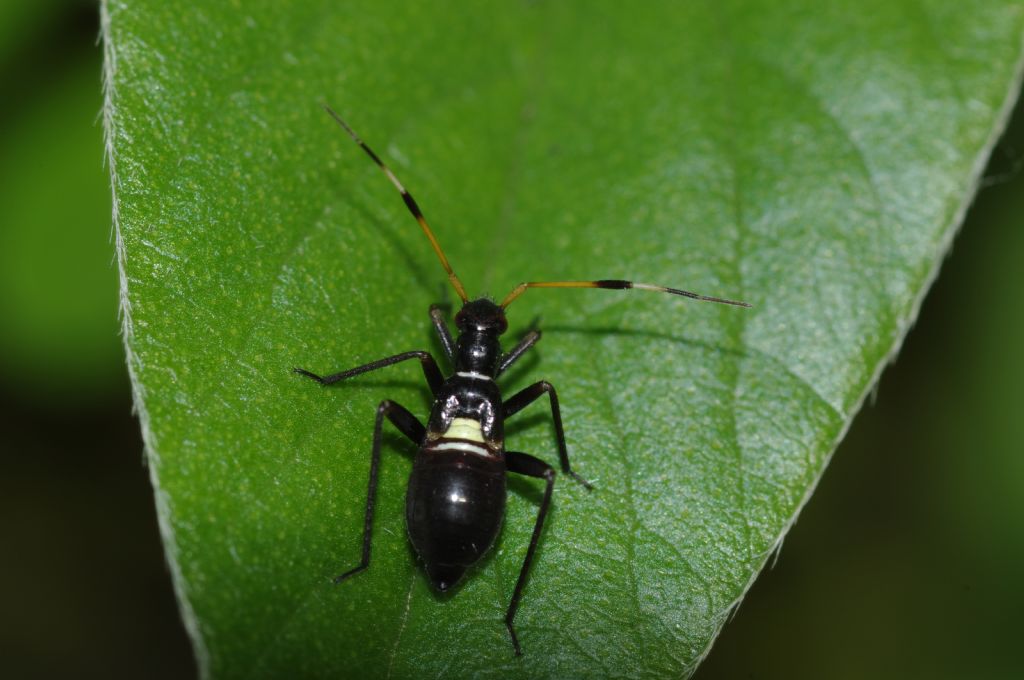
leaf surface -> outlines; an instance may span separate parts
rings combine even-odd
[[[814,487],[832,451],[885,362],[896,351],[947,248],[1018,86],[1024,6],[1005,0],[969,6],[957,2],[491,3],[252,3],[188,6],[109,0],[105,9],[109,87],[107,111],[118,216],[128,352],[170,563],[202,668],[211,677],[568,677],[678,677],[692,671]],[[416,365],[398,366],[325,390],[290,373],[292,365],[329,373],[412,348],[438,350],[425,311],[442,293],[443,271],[391,186],[321,110],[329,101],[386,160],[417,198],[469,292],[502,296],[520,280],[631,278],[748,300],[752,311],[635,292],[532,290],[510,308],[513,339],[539,314],[546,335],[535,352],[502,382],[505,395],[542,377],[558,387],[573,464],[598,487],[592,494],[563,477],[517,620],[525,655],[515,660],[502,620],[530,535],[541,488],[531,480],[513,480],[504,530],[493,552],[453,595],[432,594],[404,535],[404,491],[412,445],[386,437],[371,569],[335,588],[329,579],[357,563],[374,409],[389,397],[425,419],[430,401]],[[509,424],[508,446],[555,462],[554,440],[542,401]]]

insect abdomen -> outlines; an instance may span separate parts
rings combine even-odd
[[[505,461],[499,456],[486,456],[453,448],[437,448],[445,443],[454,444],[458,442],[439,440],[420,450],[416,457],[407,492],[407,525],[410,539],[416,551],[423,560],[432,585],[438,590],[445,591],[457,582],[469,566],[475,563],[489,549],[498,533],[503,519],[506,499]]]

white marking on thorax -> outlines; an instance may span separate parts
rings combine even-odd
[[[493,378],[484,374],[473,371],[461,371],[456,373],[457,376],[480,380],[485,380],[493,382]]]
[[[449,438],[464,439],[476,442],[484,443],[485,440],[483,436],[481,422],[470,418],[454,418],[448,430],[442,434],[442,437]]]

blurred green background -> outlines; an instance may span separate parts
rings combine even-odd
[[[6,677],[190,677],[196,673],[163,558],[118,335],[116,272],[111,239],[108,177],[103,164],[98,14],[94,3],[81,0],[0,2],[0,86],[8,104],[0,109],[0,421],[3,454],[0,458],[0,674]],[[985,183],[902,351],[840,447],[814,496],[786,541],[776,566],[760,577],[696,678],[1024,678],[1018,651],[1024,603],[1024,389],[1024,320],[1019,312],[1024,242],[1019,216],[1024,210],[1024,111],[1019,110],[992,158]]]

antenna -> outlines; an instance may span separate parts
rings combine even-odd
[[[516,286],[501,303],[501,307],[505,308],[529,288],[592,288],[615,289],[631,289],[646,290],[672,294],[697,300],[750,308],[752,306],[745,302],[702,295],[689,291],[661,286],[622,280],[596,280],[592,281],[523,282]]]
[[[342,118],[329,106],[325,104],[324,108],[349,135],[370,157],[385,174],[390,181],[400,193],[402,198],[410,212],[419,224],[448,275],[448,279],[463,302],[467,302],[468,298],[463,285],[453,270],[436,237],[426,221],[419,207],[411,195],[404,187],[390,169],[374,152],[368,145],[364,143]]]

